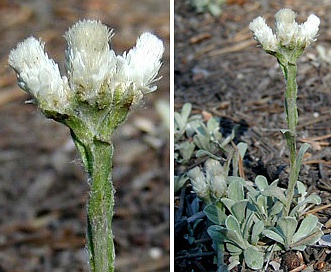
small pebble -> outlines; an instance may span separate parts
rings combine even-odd
[[[149,256],[153,259],[157,259],[161,258],[162,254],[162,249],[158,247],[152,247],[149,251]]]

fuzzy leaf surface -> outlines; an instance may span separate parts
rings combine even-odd
[[[229,184],[228,189],[228,198],[233,200],[236,202],[243,200],[244,200],[244,194],[243,185],[241,181],[241,178],[237,178],[239,179],[235,179]]]
[[[279,227],[282,232],[285,239],[285,245],[286,249],[288,249],[292,242],[293,236],[296,230],[298,222],[297,221],[294,217],[293,217],[287,216],[289,217],[284,217],[280,218],[278,222],[277,227]]]
[[[217,206],[218,205],[211,204],[209,205],[208,205],[204,208],[204,212],[210,221],[218,225],[224,225],[225,221],[227,217],[223,209],[222,208]]]
[[[310,235],[313,230],[316,226],[318,222],[318,218],[316,216],[312,215],[309,215],[303,219],[299,227],[299,228],[293,237],[293,243],[297,242],[298,241],[304,237]]]
[[[244,250],[244,256],[246,263],[248,267],[255,270],[262,269],[264,261],[264,255],[262,252],[258,251],[254,248],[251,246]]]

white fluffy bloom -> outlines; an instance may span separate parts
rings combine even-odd
[[[281,9],[281,10],[277,12],[275,16],[276,20],[276,35],[278,40],[282,46],[289,47],[294,47],[296,44],[297,36],[299,28],[299,26],[296,22],[295,20],[296,16],[295,12],[289,9]]]
[[[161,59],[164,49],[162,41],[150,33],[145,33],[138,39],[135,47],[122,56],[116,56],[109,44],[113,32],[107,26],[96,20],[84,20],[76,23],[64,34],[68,45],[66,51],[66,67],[68,77],[61,77],[58,65],[48,57],[44,50],[44,44],[33,38],[29,38],[17,46],[11,53],[9,57],[9,64],[17,71],[20,87],[34,95],[43,110],[52,110],[62,114],[69,104],[77,106],[81,102],[86,103],[93,107],[97,107],[99,110],[123,103],[122,107],[129,109],[131,105],[140,99],[144,93],[154,91],[157,87],[151,86],[156,80],[157,73],[161,65]]]
[[[99,94],[103,91],[102,87],[105,83],[107,85],[114,75],[116,68],[116,59],[114,51],[110,50],[109,43],[112,36],[112,31],[106,26],[99,21],[89,20],[84,20],[78,22],[67,31],[65,35],[68,45],[66,52],[67,60],[67,70],[69,78],[69,82],[72,89],[80,94],[83,99],[91,104],[95,103]]]
[[[186,175],[190,178],[193,189],[199,198],[200,198],[208,203],[210,202],[210,190],[209,185],[210,184],[206,183],[206,179],[204,174],[200,169],[199,167],[196,167],[192,169]]]
[[[219,161],[211,159],[208,159],[205,164],[206,175],[208,182],[209,180],[210,188],[210,192],[213,197],[217,200],[218,200],[225,196],[226,194],[227,187],[226,180],[226,175],[222,166]]]
[[[69,96],[67,78],[65,77],[61,78],[60,72],[57,64],[51,59],[48,56],[44,51],[44,43],[41,42],[33,37],[31,37],[18,44],[17,48],[11,50],[9,57],[9,63],[12,68],[14,68],[17,73],[19,84],[20,87],[34,96],[42,106],[47,107],[43,109],[54,110],[60,112],[64,112],[69,103],[68,98]]]
[[[307,21],[299,26],[298,39],[305,47],[309,45],[314,41],[316,40],[317,34],[319,29],[320,21],[320,19],[315,15],[313,14],[308,17]]]
[[[164,47],[162,41],[154,35],[150,33],[144,33],[137,39],[136,46],[130,50],[127,54],[125,52],[122,56],[118,56],[117,79],[124,82],[132,82],[135,88],[145,93],[151,92],[156,90],[156,86],[150,86],[157,80],[156,76],[161,66],[161,58],[164,51]]]
[[[198,166],[190,170],[187,175],[190,178],[193,189],[196,193],[198,197],[205,201],[208,204],[219,200],[226,195],[227,187],[226,178],[226,174],[222,166],[218,160],[208,159],[204,166],[204,173]]]
[[[265,20],[261,17],[258,17],[252,21],[249,26],[250,29],[253,33],[255,38],[262,46],[264,50],[274,52],[277,50],[277,40],[275,34],[273,34],[272,29],[266,24]]]
[[[249,27],[253,33],[256,40],[262,45],[263,49],[270,53],[271,52],[281,52],[283,48],[294,50],[298,49],[301,50],[305,49],[312,42],[316,40],[320,22],[320,19],[315,15],[310,15],[305,23],[300,25],[295,21],[296,13],[290,9],[281,9],[275,14],[276,22],[276,34],[273,34],[272,29],[267,25],[262,17],[258,17],[250,23]]]

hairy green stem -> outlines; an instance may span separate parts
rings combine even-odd
[[[56,119],[69,127],[71,132],[72,137],[80,154],[89,178],[90,193],[87,205],[87,245],[89,256],[89,264],[91,272],[110,272],[114,271],[115,263],[115,255],[112,228],[112,223],[114,204],[114,190],[112,182],[112,169],[113,147],[111,140],[111,136],[114,131],[120,124],[124,122],[128,114],[133,98],[132,92],[128,92],[125,98],[119,95],[119,89],[116,98],[112,105],[103,109],[96,108],[92,110],[83,103],[78,104],[76,115],[62,117]]]
[[[298,178],[299,172],[300,165],[297,165],[296,160],[296,128],[298,120],[298,114],[296,101],[297,99],[297,84],[296,79],[297,71],[297,67],[295,63],[291,63],[287,61],[284,63],[280,61],[280,63],[286,82],[285,102],[285,106],[286,120],[288,125],[288,129],[284,132],[287,144],[290,154],[290,174],[288,186],[286,194],[285,216],[289,216],[290,208],[293,198],[295,186]]]
[[[228,272],[228,270],[226,264],[224,262],[224,243],[219,243],[215,241],[214,242],[214,243],[217,255],[217,263],[218,271],[224,272]]]
[[[73,137],[76,145],[81,154],[84,164],[89,176],[90,193],[87,208],[87,245],[89,252],[90,266],[91,272],[110,272],[114,271],[115,263],[115,255],[112,228],[112,222],[114,202],[114,189],[112,183],[112,164],[113,148],[111,143],[108,143],[95,139],[87,143],[82,143],[78,138]]]

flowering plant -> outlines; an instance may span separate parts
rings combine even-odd
[[[298,114],[296,102],[297,96],[297,85],[296,80],[297,68],[296,61],[302,54],[307,46],[316,40],[320,22],[320,19],[315,15],[310,15],[305,23],[300,25],[295,22],[296,13],[289,9],[282,9],[275,15],[276,21],[276,34],[273,34],[271,28],[267,25],[262,17],[258,17],[250,23],[249,27],[253,33],[255,38],[262,46],[266,52],[276,57],[281,68],[286,81],[285,104],[286,121],[288,125],[288,129],[282,130],[285,136],[290,153],[290,178],[287,193],[287,201],[285,207],[285,214],[288,215],[290,211],[290,207],[294,192],[294,188],[297,181],[304,152],[309,148],[308,144],[302,145],[297,157],[296,154],[296,128],[298,121]]]
[[[114,271],[114,261],[115,257],[112,230],[112,223],[114,200],[114,190],[112,184],[112,164],[113,148],[111,140],[111,135],[118,126],[125,121],[130,110],[147,94],[156,90],[155,82],[161,64],[160,60],[164,51],[164,47],[162,41],[150,33],[144,33],[138,39],[135,47],[122,55],[117,55],[110,48],[109,42],[114,32],[99,21],[91,20],[84,20],[78,22],[69,29],[64,36],[67,41],[66,58],[66,66],[67,76],[61,76],[58,66],[44,51],[44,43],[32,37],[26,39],[10,52],[9,59],[10,66],[17,72],[18,84],[22,89],[31,94],[45,116],[55,120],[69,127],[73,139],[80,154],[89,177],[90,195],[87,208],[87,241],[91,271]]]
[[[322,227],[315,215],[308,215],[303,219],[304,213],[313,205],[322,203],[320,197],[316,195],[307,195],[307,190],[303,183],[298,180],[303,157],[309,145],[304,143],[297,153],[296,138],[296,128],[298,121],[298,114],[296,102],[297,96],[297,85],[296,81],[297,67],[297,60],[311,43],[316,40],[320,22],[319,18],[314,15],[310,15],[305,23],[299,25],[295,20],[296,15],[291,9],[282,9],[276,15],[276,29],[275,34],[262,17],[258,17],[250,23],[249,27],[253,33],[255,38],[266,52],[276,57],[286,80],[285,103],[285,111],[288,128],[283,130],[289,151],[290,167],[290,175],[288,185],[286,189],[277,186],[278,180],[269,183],[264,176],[258,175],[253,182],[245,180],[241,174],[241,178],[237,176],[235,170],[231,177],[216,161],[207,161],[204,168],[205,175],[199,168],[193,168],[187,175],[191,180],[192,187],[199,198],[203,200],[205,204],[204,213],[212,224],[208,229],[208,233],[213,241],[213,246],[217,254],[217,263],[219,272],[230,270],[242,263],[254,270],[262,270],[264,265],[266,270],[273,252],[279,250],[289,251],[294,250],[302,251],[319,240],[323,234]],[[226,249],[230,256],[228,260],[229,265],[226,269],[223,254]]]

